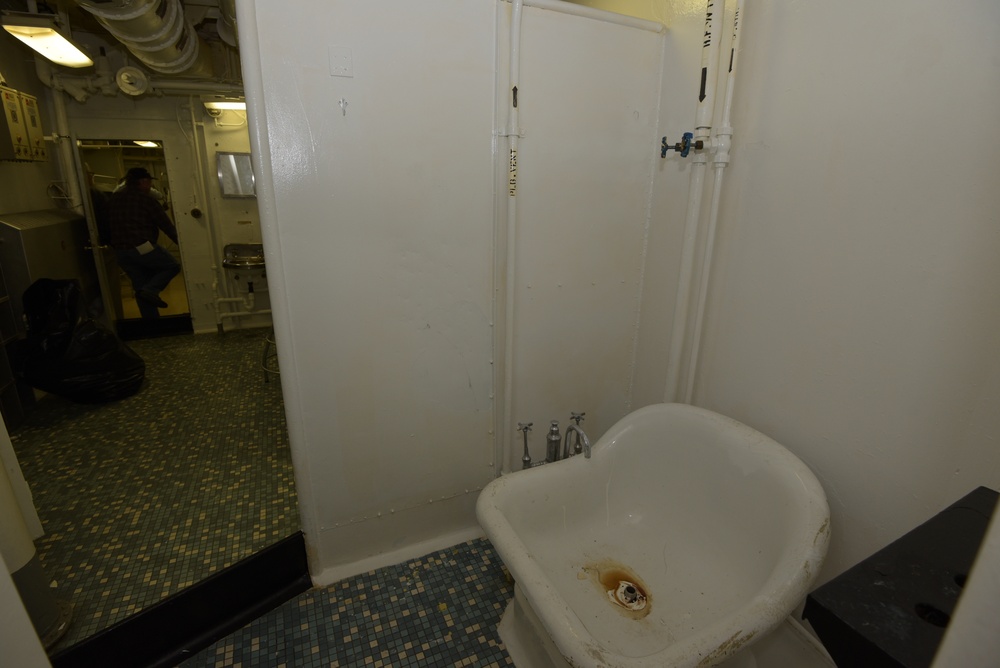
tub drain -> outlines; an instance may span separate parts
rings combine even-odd
[[[644,609],[646,605],[646,595],[642,591],[635,583],[624,580],[618,582],[617,588],[608,591],[608,596],[613,602],[630,610],[637,611]]]
[[[617,612],[627,618],[638,620],[648,617],[653,607],[653,600],[643,580],[627,565],[608,559],[585,564],[577,576],[580,580],[590,579],[596,586],[598,591],[612,603]]]

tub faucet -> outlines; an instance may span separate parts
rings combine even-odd
[[[522,460],[522,469],[528,469],[532,467],[532,461],[528,446],[528,435],[533,425],[531,422],[523,423],[519,422],[517,425],[517,429],[519,432],[523,432],[524,450]]]
[[[579,425],[584,417],[585,413],[571,413],[571,419],[576,424],[571,424],[567,427],[563,444],[563,460],[582,451],[585,457],[589,459],[591,456],[591,444],[586,434]],[[575,435],[575,442],[572,451],[569,446],[571,434]]]

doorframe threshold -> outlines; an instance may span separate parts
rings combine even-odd
[[[183,334],[194,334],[191,314],[179,314],[146,319],[138,318],[123,319],[117,321],[116,328],[119,338],[125,341]]]
[[[173,595],[49,657],[53,668],[128,668],[164,668],[174,666],[312,587],[307,564],[304,538],[300,531]]]

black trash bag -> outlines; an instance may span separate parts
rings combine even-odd
[[[145,362],[113,333],[92,319],[83,316],[80,284],[74,280],[39,279],[26,290],[23,297],[24,311],[27,322],[27,338],[21,349],[20,375],[30,386],[82,403],[103,403],[130,396],[140,390],[145,374]]]
[[[33,348],[37,348],[37,354],[53,357],[61,356],[68,346],[74,328],[81,318],[80,304],[81,300],[79,284],[75,281],[58,281],[50,279],[38,279],[24,292],[22,300],[28,336],[25,349],[28,353]]]

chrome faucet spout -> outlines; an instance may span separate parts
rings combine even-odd
[[[575,424],[571,424],[566,429],[563,447],[563,459],[567,458],[576,453],[574,449],[582,443],[582,451],[586,459],[591,457],[591,444],[586,434],[580,426]],[[569,447],[571,434],[576,434],[576,443],[572,451]]]

